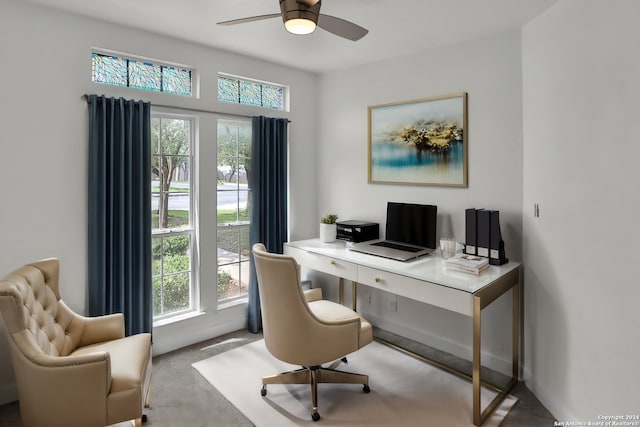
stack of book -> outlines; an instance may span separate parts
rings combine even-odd
[[[460,271],[477,275],[479,275],[489,267],[489,262],[488,258],[461,253],[459,253],[453,257],[444,261],[445,268],[449,270]]]

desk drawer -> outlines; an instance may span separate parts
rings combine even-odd
[[[379,289],[414,300],[433,305],[469,316],[473,315],[472,294],[466,292],[424,281],[368,267],[358,266],[358,283],[373,287]]]
[[[300,265],[311,269],[329,274],[349,280],[356,281],[357,279],[357,265],[352,263],[327,256],[309,252],[305,250],[285,245],[284,253],[288,255],[293,256]]]

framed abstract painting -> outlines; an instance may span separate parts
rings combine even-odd
[[[368,107],[368,182],[461,187],[467,187],[468,151],[467,110],[467,92]]]

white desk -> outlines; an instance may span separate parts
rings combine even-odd
[[[407,262],[401,262],[351,251],[346,248],[344,242],[324,243],[317,239],[284,243],[284,253],[294,257],[299,265],[336,276],[340,279],[340,302],[343,303],[343,290],[342,279],[352,280],[353,300],[355,310],[357,284],[361,284],[382,290],[414,300],[433,305],[472,317],[473,327],[473,371],[471,379],[473,384],[473,423],[479,427],[485,419],[506,396],[518,381],[519,367],[520,293],[520,263],[510,262],[502,266],[491,266],[479,276],[445,270],[441,258],[435,253],[426,257]],[[481,310],[490,304],[510,289],[513,289],[512,310],[512,376],[509,382],[483,411],[480,405],[481,329]]]

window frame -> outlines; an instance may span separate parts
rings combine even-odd
[[[251,261],[250,257],[243,261],[241,257],[242,241],[240,234],[244,228],[249,234],[251,223],[251,213],[247,212],[248,215],[246,220],[242,221],[238,219],[237,221],[228,223],[217,223],[217,217],[218,210],[216,201],[216,245],[218,245],[218,235],[219,231],[237,230],[239,234],[238,262],[220,264],[216,255],[216,281],[218,277],[218,270],[221,265],[226,265],[237,264],[240,271],[243,263],[250,265]],[[235,304],[235,303],[248,301],[248,290],[244,293],[226,298],[220,299],[218,283],[216,283],[216,300],[219,307],[223,307]],[[250,119],[245,119],[237,118],[233,119],[225,118],[217,118],[216,123],[216,129],[222,124],[237,126],[247,126],[251,134],[251,139],[254,137],[251,127],[252,123]],[[216,133],[216,168],[219,164],[220,156],[217,147],[219,147],[219,131],[217,129]],[[240,164],[240,159],[250,161],[251,159],[251,152],[248,158],[240,155],[240,151],[236,149],[235,160]],[[239,199],[240,188],[239,187],[240,183],[238,180],[238,184],[234,192],[238,195],[236,199]],[[247,204],[250,194],[250,187],[247,181]],[[219,191],[216,184],[216,200]],[[248,287],[249,277],[247,277],[246,282]],[[240,142],[238,133],[238,143]],[[244,279],[241,274],[240,279]],[[252,145],[250,140],[249,147]]]
[[[179,96],[188,98],[192,98],[196,97],[196,70],[192,67],[185,65],[146,57],[142,56],[113,51],[107,49],[91,48],[91,82],[95,84],[105,85],[115,87],[124,87],[137,90],[142,90],[148,92],[160,93]],[[131,79],[129,75],[129,61],[160,67],[161,82],[164,78],[164,69],[178,69],[189,72],[190,76],[190,93],[186,94],[164,89],[161,85],[159,90],[130,85]],[[94,55],[106,56],[111,57],[115,57],[126,61],[127,75],[125,84],[121,84],[98,81],[94,79],[95,68],[94,65]]]
[[[190,122],[188,164],[189,186],[189,221],[188,226],[164,229],[160,228],[154,229],[152,223],[151,238],[151,244],[153,248],[154,239],[190,235],[189,256],[190,269],[189,274],[189,307],[184,309],[152,316],[154,324],[183,316],[200,311],[200,290],[198,256],[198,225],[195,219],[197,216],[194,210],[196,204],[195,200],[197,193],[197,180],[195,176],[197,158],[196,157],[196,148],[198,136],[198,130],[199,121],[198,116],[165,111],[154,111],[152,106],[151,119],[158,118],[172,120],[182,120]],[[160,153],[151,153],[151,157],[163,155],[161,151]],[[165,279],[164,270],[159,279]],[[152,196],[161,193],[151,191]],[[158,276],[152,275],[152,280],[155,281]],[[153,210],[149,213],[153,215]]]
[[[219,72],[217,76],[217,98],[218,102],[241,105],[266,109],[276,111],[288,112],[289,108],[290,90],[289,86],[277,83],[230,74],[222,72]],[[246,103],[241,101],[241,97],[240,88],[243,83],[255,84],[260,85],[261,89],[265,86],[282,89],[283,92],[282,97],[282,108],[275,108],[263,105],[262,94],[261,97],[261,104],[259,105],[252,103]],[[219,86],[220,78],[231,80],[235,80],[238,84],[238,96],[237,100],[233,100],[221,99]]]

